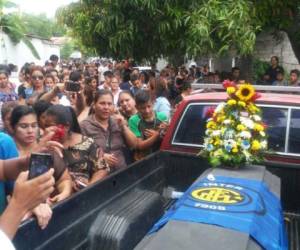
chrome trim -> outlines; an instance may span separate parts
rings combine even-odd
[[[289,138],[290,128],[291,114],[291,110],[293,109],[289,108],[288,111],[287,119],[286,130],[285,146],[285,153],[288,153],[288,148]]]
[[[299,93],[300,91],[300,87],[288,86],[278,86],[260,85],[252,85],[256,90],[260,91],[287,92],[295,93],[295,92]],[[223,86],[222,84],[206,83],[198,83],[194,82],[193,84],[192,82],[192,88],[193,90],[202,89],[214,89],[219,90],[221,89],[225,91]]]

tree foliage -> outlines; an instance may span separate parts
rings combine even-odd
[[[82,45],[81,42],[74,38],[72,39],[71,39],[62,46],[60,50],[60,55],[61,59],[69,59],[72,53],[76,51],[80,51],[83,57],[92,57],[97,55],[93,49],[89,49]]]
[[[155,60],[160,56],[177,58],[186,55],[190,57],[211,54],[223,54],[233,49],[242,55],[250,54],[254,48],[257,33],[263,29],[272,27],[278,30],[288,29],[296,21],[298,0],[225,0],[193,0],[187,1],[175,0],[82,0],[60,9],[57,13],[58,20],[69,27],[74,35],[88,48],[95,48],[99,55],[109,57],[120,58],[131,57],[139,61],[144,59]]]
[[[12,13],[8,14],[4,14],[3,9],[6,8],[16,7],[16,6],[13,2],[5,0],[0,0],[0,31],[2,31],[9,36],[13,43],[18,44],[21,40],[25,43],[32,53],[37,59],[41,59],[37,51],[31,42],[26,35],[26,29],[19,15]]]
[[[22,22],[23,22],[26,29],[27,34],[37,36],[48,39],[54,36],[57,37],[64,36],[66,33],[66,28],[62,25],[57,24],[54,19],[47,18],[46,14],[34,15],[24,13],[21,17]]]

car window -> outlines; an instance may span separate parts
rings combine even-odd
[[[201,146],[203,144],[203,140],[205,133],[207,116],[207,111],[210,107],[214,107],[217,105],[203,104],[190,104],[185,112],[177,130],[174,135],[172,144],[179,145]],[[263,120],[267,126],[268,141],[269,149],[278,152],[285,152],[285,143],[287,124],[288,110],[287,108],[271,107],[261,107],[263,114]],[[290,134],[299,134],[298,138],[294,135],[292,140],[289,144],[290,152],[300,152],[300,133],[296,133],[298,128],[300,131],[300,123],[296,123],[296,116],[300,118],[300,110],[296,110],[294,116],[295,116],[294,123],[299,124],[299,128],[296,127],[296,125],[292,128]]]
[[[264,123],[267,125],[268,145],[269,149],[273,150],[277,152],[285,152],[285,143],[287,124],[288,109],[284,108],[270,107],[261,107],[263,118]]]
[[[215,105],[207,105],[191,104],[187,109],[185,113],[178,129],[175,134],[173,141],[173,144],[191,144],[196,145],[198,146],[203,144],[203,139],[205,134],[206,126],[207,114],[208,110],[212,107],[215,107]]]
[[[298,109],[292,109],[291,113],[291,117],[290,126],[289,136],[288,153],[300,153],[300,110]]]

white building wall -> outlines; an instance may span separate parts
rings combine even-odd
[[[39,60],[34,57],[31,52],[29,48],[21,41],[20,43],[16,44],[13,43],[6,34],[0,32],[0,64],[6,64],[11,63],[18,66],[18,70],[27,62],[33,62],[39,65],[44,65],[45,61],[49,59],[50,55],[54,54],[60,56],[60,50],[59,46],[51,43],[51,41],[34,38],[30,38],[32,43],[38,52],[41,59]]]

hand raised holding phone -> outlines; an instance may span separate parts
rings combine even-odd
[[[53,164],[53,159],[51,154],[43,153],[32,153],[30,157],[29,174],[29,179],[32,179],[41,175],[45,173],[50,169]]]
[[[81,89],[80,83],[78,82],[71,81],[67,81],[65,84],[65,90],[71,92],[79,92]]]

